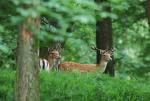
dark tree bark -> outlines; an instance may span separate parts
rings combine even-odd
[[[39,19],[35,19],[29,18],[20,26],[20,32],[18,36],[17,56],[17,62],[16,79],[16,88],[15,97],[15,101],[39,101],[39,90],[38,69],[39,65],[38,52],[38,47],[35,45],[37,44],[36,41],[35,34],[31,29],[33,26],[37,28],[38,27],[40,23]]]
[[[103,19],[97,20],[96,25],[96,44],[98,48],[103,49],[109,49],[113,47],[112,32],[112,23],[111,18],[107,18]],[[109,62],[104,73],[109,74],[112,76],[116,75],[115,74],[114,69],[114,62],[113,64],[114,59],[113,61]],[[99,52],[97,52],[97,63],[101,62],[99,61],[101,57]],[[111,8],[110,7],[106,7],[105,10],[105,11],[110,12],[111,12]],[[101,3],[107,0],[94,0],[98,3]]]
[[[150,30],[150,0],[147,0],[146,5],[147,6],[146,9],[147,13],[146,11],[147,14],[149,27],[149,32]]]

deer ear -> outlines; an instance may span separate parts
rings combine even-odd
[[[50,50],[52,49],[48,48],[48,52],[52,51]]]
[[[99,54],[104,54],[104,52],[102,51],[98,51],[101,53]]]
[[[109,50],[110,55],[112,56],[115,50],[112,48]]]
[[[106,50],[99,50],[101,55],[102,54],[103,54],[107,52]]]

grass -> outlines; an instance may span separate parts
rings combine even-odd
[[[106,75],[101,74],[97,72],[98,73],[85,73],[83,74],[79,72],[54,72],[54,71],[49,73],[42,71],[44,72],[40,72],[40,93],[41,101],[149,101],[150,97],[150,81],[142,79],[134,79],[128,80],[127,78],[123,77],[117,77],[113,78]],[[13,101],[14,97],[14,87],[15,75],[15,71],[9,70],[0,70],[0,101]]]

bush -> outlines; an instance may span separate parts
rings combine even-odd
[[[0,101],[13,101],[14,93],[14,84],[15,72],[11,70],[4,70],[0,69]]]
[[[82,74],[78,72],[51,72],[49,73],[45,72],[41,72],[40,75],[40,91],[41,101],[149,101],[150,97],[150,88],[149,81],[139,80],[128,80],[124,78],[114,77],[116,78],[109,77],[105,75],[97,73],[86,73]],[[14,93],[14,83],[15,73],[14,71],[6,70],[1,70],[0,73],[0,101],[13,101]]]

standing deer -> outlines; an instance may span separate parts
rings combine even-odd
[[[45,59],[40,59],[40,68],[46,70],[46,71],[50,71],[52,69],[58,70],[58,64],[60,64],[60,58],[61,58],[60,54],[60,50],[61,46],[60,42],[56,42],[52,48],[48,48],[48,59],[47,60]]]
[[[93,50],[100,51],[101,57],[100,63],[98,64],[83,64],[72,62],[66,62],[59,64],[59,69],[65,71],[79,70],[81,72],[87,72],[99,70],[102,72],[104,72],[108,62],[110,61],[108,60],[112,60],[111,56],[113,55],[113,51],[115,51],[113,49],[109,50],[102,50],[95,47],[91,47]]]

